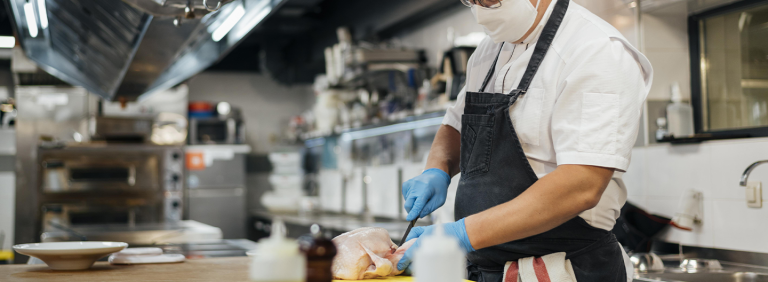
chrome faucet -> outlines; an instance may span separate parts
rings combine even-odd
[[[746,187],[747,185],[747,180],[750,174],[755,168],[761,164],[766,163],[768,163],[768,160],[762,160],[754,163],[749,166],[748,167],[744,172],[741,177],[740,182],[740,186]]]

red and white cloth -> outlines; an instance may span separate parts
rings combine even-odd
[[[504,268],[504,277],[503,282],[577,282],[570,260],[565,260],[566,252],[560,252],[538,257],[532,257],[524,258],[514,261],[507,262]]]

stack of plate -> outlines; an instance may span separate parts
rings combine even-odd
[[[185,256],[181,254],[164,254],[162,249],[158,248],[129,248],[113,254],[109,258],[109,262],[112,264],[127,264],[172,263],[181,262],[185,261]]]
[[[285,153],[271,153],[269,157],[273,170],[269,180],[273,189],[263,195],[261,201],[263,205],[273,212],[294,212],[298,211],[300,201],[304,195],[303,186],[303,171],[301,167],[301,155],[297,152],[287,152]]]

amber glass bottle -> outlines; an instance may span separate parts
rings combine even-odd
[[[319,226],[315,224],[310,227],[311,235],[306,235],[299,238],[300,250],[305,254],[307,261],[306,282],[330,282],[334,279],[331,270],[333,259],[337,253],[336,245],[326,236],[321,231]]]

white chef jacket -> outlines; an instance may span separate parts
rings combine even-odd
[[[570,2],[567,12],[550,48],[533,80],[527,93],[521,96],[510,109],[510,117],[531,166],[539,178],[555,170],[558,165],[573,164],[613,168],[617,171],[597,206],[580,214],[592,226],[608,230],[612,229],[626,200],[626,189],[620,180],[620,174],[628,168],[631,151],[637,137],[643,105],[652,83],[652,68],[645,56],[638,51],[612,26],[580,5]],[[537,40],[557,1],[552,1],[544,17],[531,35],[521,44],[505,43],[499,55],[500,44],[496,44],[488,37],[479,45],[468,62],[466,87],[459,94],[456,104],[446,112],[443,122],[461,132],[461,116],[464,110],[466,91],[478,92],[495,58],[499,54],[495,72],[484,92],[507,93],[516,88],[527,66]]]

